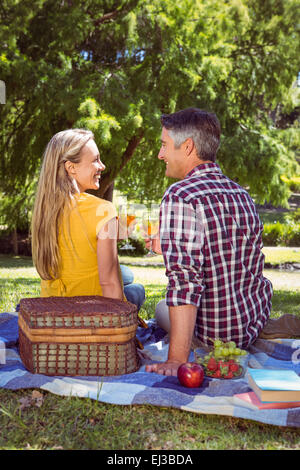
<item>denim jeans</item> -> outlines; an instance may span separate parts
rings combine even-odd
[[[120,265],[122,276],[124,288],[124,293],[128,301],[136,305],[139,311],[141,307],[145,300],[145,290],[142,284],[137,283],[133,283],[134,279],[134,275],[128,266]]]

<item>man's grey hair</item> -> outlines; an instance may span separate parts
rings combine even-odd
[[[173,139],[175,148],[179,148],[182,143],[190,137],[193,141],[199,158],[203,160],[215,161],[217,152],[220,144],[220,132],[221,134],[220,124],[215,114],[195,108],[190,108],[168,115],[162,115],[161,120],[162,124],[168,131],[169,136]]]

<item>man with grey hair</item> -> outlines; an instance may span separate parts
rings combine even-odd
[[[162,124],[161,147],[158,158],[166,163],[166,176],[180,180],[168,187],[163,197],[160,209],[160,244],[168,279],[166,299],[160,302],[156,311],[157,323],[170,333],[168,360],[163,363],[147,365],[145,371],[168,375],[176,375],[180,364],[187,361],[193,339],[198,345],[211,346],[214,340],[233,341],[241,348],[248,348],[269,325],[273,290],[271,282],[263,276],[264,260],[262,238],[263,226],[257,213],[255,205],[247,191],[224,175],[215,160],[220,142],[220,124],[215,114],[195,108],[189,108],[169,115],[163,115],[161,119]],[[300,334],[300,319],[294,318],[294,334]],[[157,243],[152,247],[158,251]]]

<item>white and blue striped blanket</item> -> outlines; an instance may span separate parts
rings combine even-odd
[[[194,389],[189,389],[180,385],[176,377],[168,377],[153,373],[145,373],[145,364],[154,361],[164,361],[167,357],[168,343],[163,331],[157,327],[153,320],[148,322],[149,329],[138,328],[138,337],[144,346],[142,364],[138,371],[131,374],[114,377],[52,377],[29,373],[22,364],[18,351],[18,321],[17,312],[0,314],[0,388],[13,390],[31,388],[40,389],[63,396],[72,396],[87,397],[107,403],[123,405],[146,404],[167,407],[173,407],[190,412],[206,414],[225,415],[252,420],[272,425],[300,427],[300,407],[283,409],[260,409],[239,399],[236,395],[250,391],[246,377],[232,380],[222,380],[205,378],[202,388]],[[249,349],[248,360],[248,367],[261,368],[276,368],[293,369],[300,375],[300,341],[290,340],[283,340],[279,342],[259,340]]]

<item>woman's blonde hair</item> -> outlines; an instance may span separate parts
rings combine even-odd
[[[45,150],[37,190],[33,212],[32,223],[32,251],[33,261],[38,272],[41,278],[47,280],[57,279],[59,277],[60,261],[60,256],[58,242],[59,226],[63,213],[71,208],[74,200],[74,195],[78,190],[76,181],[71,179],[65,168],[65,162],[68,161],[75,163],[79,163],[81,158],[81,152],[86,143],[95,137],[92,132],[84,129],[70,129],[59,132],[52,137]]]

